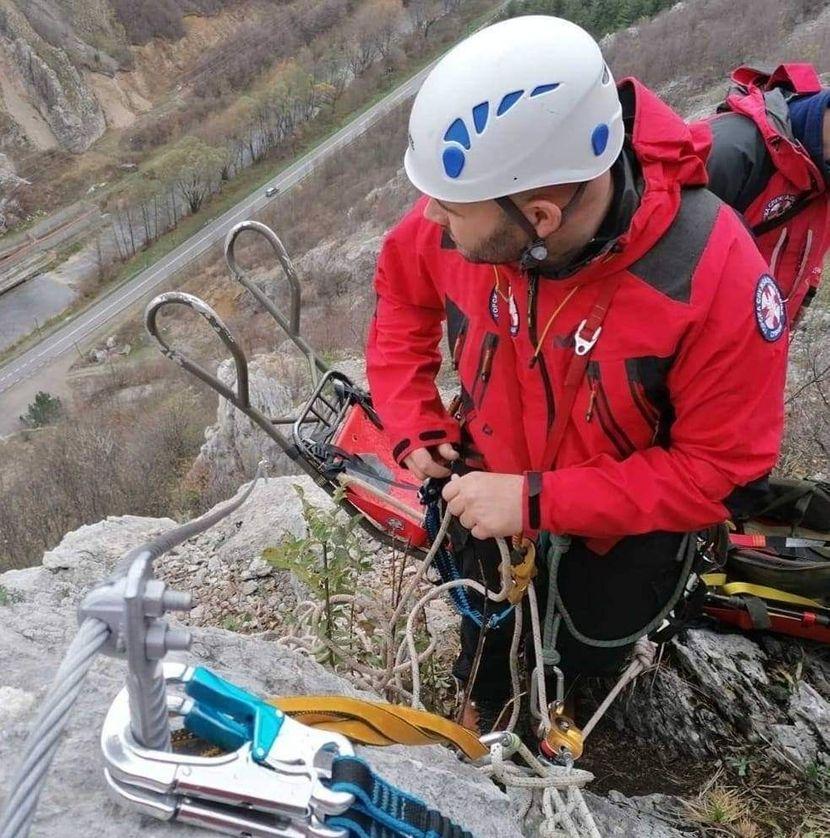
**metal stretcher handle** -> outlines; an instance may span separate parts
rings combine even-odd
[[[162,353],[215,390],[241,410],[250,409],[248,369],[247,360],[235,337],[216,312],[206,303],[196,296],[183,292],[174,291],[161,294],[152,300],[146,307],[144,316],[146,329],[161,347]],[[227,386],[196,362],[192,361],[180,351],[170,346],[160,334],[157,320],[159,312],[167,305],[180,305],[193,309],[205,319],[232,355],[236,368],[236,392]]]
[[[317,354],[300,333],[301,285],[293,264],[283,244],[274,231],[264,224],[251,220],[246,220],[234,226],[229,232],[225,241],[225,257],[229,268],[234,276],[257,300],[268,312],[308,360],[313,385],[317,386],[319,374],[328,372],[329,366]],[[274,251],[288,281],[290,297],[288,320],[279,310],[255,283],[250,273],[239,266],[236,258],[235,249],[238,236],[246,230],[264,236]]]
[[[285,454],[312,476],[317,476],[299,455],[294,445],[276,428],[274,424],[286,424],[295,422],[294,418],[274,419],[268,418],[250,403],[248,366],[246,357],[235,337],[216,312],[206,303],[196,296],[176,291],[159,295],[150,302],[145,311],[145,325],[148,332],[158,343],[163,354],[206,384],[239,409],[274,440]],[[237,384],[235,390],[225,384],[199,364],[168,344],[159,332],[158,314],[167,305],[180,305],[193,309],[205,319],[229,351],[235,363]]]
[[[295,269],[281,241],[269,227],[256,221],[244,221],[234,226],[226,236],[225,251],[227,263],[234,276],[266,310],[307,359],[312,381],[312,394],[302,409],[293,417],[267,417],[250,403],[248,360],[237,339],[215,311],[205,302],[194,295],[176,291],[164,293],[152,300],[145,309],[145,324],[148,332],[157,342],[163,354],[206,384],[241,411],[273,440],[285,454],[331,496],[339,484],[324,468],[326,456],[314,450],[319,446],[325,446],[336,431],[350,406],[357,402],[377,426],[381,425],[366,396],[355,389],[347,376],[329,367],[300,334],[301,288]],[[192,309],[205,319],[233,357],[236,369],[236,390],[226,385],[216,376],[172,346],[161,336],[158,320],[159,311],[167,305],[181,305]],[[249,272],[239,267],[235,252],[236,239],[245,230],[264,236],[274,251],[286,275],[290,293],[289,315],[287,319],[256,284]],[[341,504],[350,515],[360,514],[362,527],[375,539],[400,547],[400,541],[393,538],[348,499],[342,499]],[[282,434],[276,426],[293,424],[293,441]]]

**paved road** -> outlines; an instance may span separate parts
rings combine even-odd
[[[340,148],[356,139],[384,114],[414,95],[432,64],[413,77],[305,156],[298,160],[276,178],[253,193],[188,239],[151,267],[143,271],[123,286],[109,293],[37,344],[0,368],[0,414],[10,407],[4,395],[45,368],[50,367],[104,327],[110,321],[166,281],[175,273],[218,241],[222,240],[233,225],[252,216],[270,201],[264,197],[265,186],[275,185],[283,192],[291,188]]]

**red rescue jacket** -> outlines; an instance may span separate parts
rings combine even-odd
[[[824,258],[830,244],[830,197],[823,176],[803,146],[793,137],[789,125],[787,97],[820,92],[822,84],[815,70],[810,64],[786,64],[779,67],[770,75],[748,67],[740,67],[732,73],[733,85],[717,116],[697,125],[714,129],[714,141],[709,163],[712,190],[742,213],[757,236],[757,244],[786,300],[790,323],[794,323],[802,308],[809,304],[821,280]],[[736,171],[744,165],[752,172],[746,177],[754,181],[745,197],[734,200]],[[739,124],[725,125],[724,120],[735,119],[729,114],[738,114],[750,119],[758,134],[750,138]]]
[[[739,217],[707,190],[703,150],[683,120],[635,79],[620,84],[629,137],[640,170],[642,194],[630,225],[612,249],[562,280],[524,274],[515,266],[471,264],[449,246],[441,228],[423,217],[423,198],[385,238],[375,278],[377,305],[367,345],[368,374],[375,405],[395,445],[393,454],[399,463],[415,448],[460,441],[459,417],[489,472],[530,473],[525,482],[525,527],[587,537],[608,547],[622,536],[658,531],[692,531],[727,518],[723,501],[735,488],[767,474],[776,461],[782,429],[786,336],[783,308],[765,264]],[[554,462],[546,462],[544,452],[554,427],[577,330],[609,283],[618,284],[565,428]],[[433,383],[441,361],[439,349],[444,318],[463,397],[458,417],[448,415]],[[572,293],[545,335],[545,323]],[[541,495],[527,494],[530,483],[541,485]]]

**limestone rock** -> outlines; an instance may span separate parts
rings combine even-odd
[[[85,151],[106,129],[105,113],[84,72],[94,79],[98,73],[113,76],[123,63],[132,61],[122,30],[114,21],[111,6],[104,0],[86,0],[82,3],[51,0],[13,0],[0,8],[0,57],[3,61],[3,73],[10,76],[9,82],[25,94],[26,102],[40,114],[57,142],[63,149],[78,153]],[[18,125],[18,133],[24,132]]]
[[[326,239],[299,258],[295,266],[304,283],[304,295],[308,286],[312,292],[308,300],[322,301],[331,296],[357,295],[362,301],[370,289],[368,280],[373,276],[384,231],[371,224],[367,224],[344,239],[338,238]]]
[[[29,182],[17,176],[11,160],[4,154],[0,152],[0,235],[11,229],[22,220],[23,213],[19,201],[14,197],[14,193],[20,186],[25,186]]]
[[[67,644],[76,630],[74,605],[96,575],[103,575],[118,555],[173,523],[165,520],[111,519],[68,536],[50,559],[51,570],[43,567],[2,574],[0,584],[19,594],[16,602],[3,608],[0,630],[0,658],[5,662],[0,677],[0,802],[9,782],[37,702],[41,701]],[[94,835],[106,838],[205,834],[184,826],[148,820],[109,799],[101,768],[98,739],[103,718],[110,701],[124,683],[125,664],[103,657],[94,666],[73,713],[40,804],[34,833],[43,838],[63,838],[68,835]],[[520,836],[508,799],[495,785],[481,779],[474,769],[461,763],[445,749],[434,746],[416,750],[403,748],[357,749],[383,777],[419,796],[478,835]],[[333,693],[359,695],[350,684],[305,657],[270,643],[217,629],[196,629],[189,660],[208,666],[242,686],[262,694]],[[246,511],[263,516],[262,504]],[[229,525],[233,530],[241,519],[234,515]]]
[[[830,765],[830,658],[825,647],[782,637],[760,636],[757,641],[743,634],[723,633],[705,629],[689,629],[671,643],[671,664],[635,682],[625,697],[612,706],[609,716],[616,726],[641,743],[659,746],[664,753],[699,758],[719,757],[724,743],[741,741],[767,748],[771,757],[786,765],[803,770],[812,764]]]
[[[266,459],[271,465],[271,473],[284,474],[296,474],[299,470],[282,452],[278,445],[243,414],[223,398],[219,400],[216,424],[205,429],[205,440],[191,473],[194,479],[226,482],[234,485],[254,475],[259,460]],[[280,370],[276,356],[257,356],[248,362],[250,402],[267,417],[274,418],[291,415],[293,407],[289,391],[280,381]],[[229,387],[236,387],[236,372],[234,362],[229,359],[220,364],[217,373],[218,378]],[[291,425],[282,427],[283,433],[290,439]]]

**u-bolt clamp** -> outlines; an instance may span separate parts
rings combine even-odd
[[[345,830],[326,827],[325,817],[344,813],[355,801],[351,794],[330,790],[322,781],[330,778],[334,757],[354,754],[350,741],[338,734],[312,729],[286,716],[281,711],[205,669],[172,663],[163,664],[167,685],[182,684],[184,695],[169,695],[168,708],[184,717],[184,726],[212,744],[238,746],[218,756],[202,757],[139,747],[131,733],[129,699],[125,688],[116,696],[105,719],[101,741],[108,783],[119,799],[144,813],[165,820],[176,820],[236,835],[327,838],[345,838]]]

